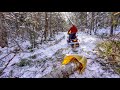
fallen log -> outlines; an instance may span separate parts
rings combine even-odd
[[[79,63],[75,64],[71,63],[67,65],[63,65],[57,69],[42,77],[40,78],[68,78],[69,76],[70,75],[74,73],[75,71],[79,69]]]

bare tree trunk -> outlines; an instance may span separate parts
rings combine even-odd
[[[2,23],[3,18],[3,14],[4,13],[0,12],[0,46],[3,48],[8,45],[7,36],[7,32],[4,26],[3,25],[3,21]]]
[[[113,25],[111,25],[110,34],[110,36],[113,36]]]
[[[46,11],[45,13],[45,34],[44,32],[45,42],[47,40],[48,28],[48,15]]]
[[[94,31],[94,12],[91,12],[91,24],[90,35],[92,34],[92,31]]]
[[[57,30],[56,31],[58,35],[59,27],[59,19],[57,15],[57,28],[56,26]]]
[[[53,13],[50,13],[50,39],[52,36],[51,25],[51,14]]]
[[[92,23],[89,30],[91,30],[89,32],[91,33],[89,33],[91,36],[92,27]]]
[[[87,13],[86,11],[85,18],[85,29],[87,29]]]
[[[92,12],[92,29],[94,33],[94,18],[95,14],[94,16],[95,12]]]
[[[95,21],[95,28],[94,32],[95,36],[98,28],[97,22],[98,24],[98,18],[96,15]],[[98,15],[99,12],[98,12],[95,14]]]
[[[16,33],[16,36],[19,36],[19,32],[18,31],[19,27],[17,15],[15,13],[15,25],[16,31],[15,29]]]
[[[114,25],[113,22],[114,18],[113,15],[113,11],[111,14],[111,24],[110,35],[111,37],[113,34]]]
[[[95,21],[95,28],[94,33],[96,36],[97,28],[97,18]]]

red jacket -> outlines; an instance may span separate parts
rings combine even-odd
[[[68,32],[68,34],[75,33],[78,31],[75,25],[73,25]]]

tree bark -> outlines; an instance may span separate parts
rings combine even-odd
[[[69,75],[73,74],[77,69],[78,71],[79,65],[78,61],[76,64],[71,63],[67,65],[63,66],[61,66],[61,67],[57,69],[42,77],[40,78],[69,78]]]
[[[97,18],[95,21],[95,28],[94,33],[96,36],[97,28]]]
[[[0,12],[0,46],[3,48],[7,46],[8,45],[7,36],[7,32],[3,25],[3,20],[2,22],[3,18],[3,14],[4,13]]]
[[[95,24],[95,28],[94,33],[96,36],[97,32],[96,34],[98,28],[98,24],[97,26],[98,20],[98,16],[99,12],[96,13]]]
[[[51,22],[52,18],[51,20],[52,16],[51,18],[52,14],[51,12],[50,14],[50,39],[52,37],[52,33],[51,26]]]
[[[45,13],[45,31],[44,36],[46,42],[47,39],[48,27],[48,16],[46,11]]]
[[[114,27],[113,22],[114,18],[113,17],[113,11],[111,14],[111,27],[110,32],[110,36],[113,36],[113,31]]]
[[[91,12],[91,24],[90,35],[92,34],[92,30],[94,33],[94,12]]]

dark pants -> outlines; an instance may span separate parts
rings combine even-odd
[[[75,39],[76,37],[76,33],[72,34],[69,34],[69,43],[71,39]]]

